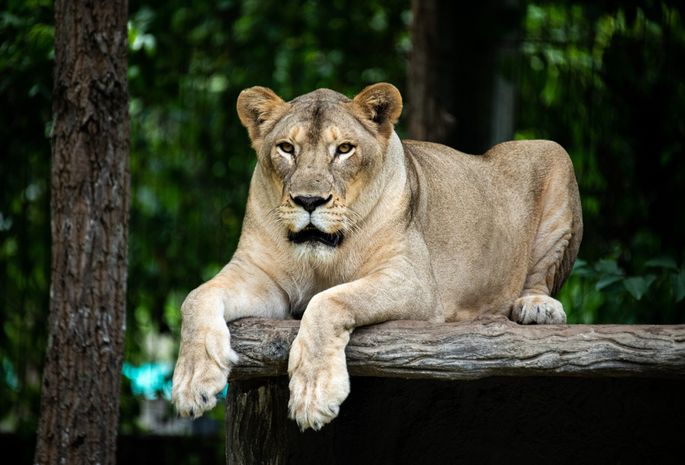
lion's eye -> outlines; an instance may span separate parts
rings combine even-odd
[[[291,144],[287,142],[282,142],[277,145],[278,149],[287,154],[293,154],[294,152],[294,146]]]
[[[342,143],[344,144],[340,144],[335,151],[339,154],[346,154],[352,151],[354,147],[352,144],[348,143]]]

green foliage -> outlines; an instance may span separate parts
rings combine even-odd
[[[581,192],[585,229],[579,264],[560,295],[572,321],[582,322],[669,323],[685,321],[685,313],[676,261],[685,259],[683,244],[685,224],[674,201],[685,197],[685,66],[685,31],[681,8],[674,2],[627,2],[617,7],[601,7],[592,3],[559,1],[527,5],[521,54],[512,74],[518,93],[517,138],[552,138],[565,146],[572,157]]]
[[[682,321],[679,305],[685,297],[685,262],[679,267],[671,257],[664,256],[648,260],[638,267],[639,273],[629,276],[619,265],[615,258],[603,258],[591,265],[582,259],[577,260],[572,274],[558,296],[567,311],[569,323],[614,323],[618,321],[626,323],[669,323],[675,321]]]
[[[35,413],[38,409],[41,370],[46,344],[50,251],[49,183],[50,159],[49,132],[53,34],[51,1],[8,1],[0,11],[0,126],[1,155],[0,160],[0,430],[10,429],[28,433],[34,432]]]

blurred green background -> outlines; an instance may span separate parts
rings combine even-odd
[[[221,435],[223,408],[215,409],[208,423],[178,424],[165,398],[179,335],[180,305],[187,292],[214,274],[230,259],[239,235],[249,179],[255,162],[245,130],[240,125],[234,109],[239,90],[252,85],[268,85],[286,100],[319,87],[329,87],[351,96],[371,82],[392,81],[407,96],[407,70],[411,48],[411,5],[409,0],[352,2],[272,0],[130,1],[129,35],[132,199],[130,217],[129,273],[125,367],[122,382],[121,432],[125,434],[184,434],[194,432]],[[574,272],[560,294],[571,323],[685,323],[684,218],[682,204],[685,200],[685,31],[681,1],[578,2],[567,1],[517,2],[520,15],[509,53],[498,62],[497,74],[514,88],[513,138],[552,138],[565,146],[574,161],[584,208],[585,236]],[[36,426],[42,363],[45,348],[50,276],[50,144],[53,19],[52,2],[45,0],[3,0],[0,4],[0,400],[0,431],[32,435]],[[404,136],[406,115],[397,130]]]

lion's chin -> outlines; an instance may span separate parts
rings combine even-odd
[[[321,231],[312,225],[310,224],[298,232],[288,231],[288,240],[295,244],[315,244],[319,243],[332,248],[338,247],[341,243],[343,239],[343,235],[342,232],[338,231],[334,233],[328,233]]]

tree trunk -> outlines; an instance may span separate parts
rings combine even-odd
[[[685,378],[685,325],[519,325],[503,318],[490,321],[436,324],[423,321],[394,321],[356,329],[353,333],[345,352],[349,375],[414,379],[449,380],[472,380],[495,376],[580,376],[587,378],[622,377],[662,377]],[[254,318],[229,322],[232,348],[242,357],[240,362],[231,372],[229,382],[287,375],[287,362],[290,346],[298,331],[300,322],[295,320],[267,320]]]
[[[503,65],[514,49],[523,11],[516,0],[484,0],[480,2],[456,2],[444,0],[412,0],[412,48],[408,70],[408,124],[410,138],[442,143],[470,153],[482,153],[496,143],[513,138],[514,89],[503,74]]]
[[[231,383],[226,401],[226,459],[228,465],[256,464],[265,465],[288,465],[290,452],[289,444],[299,435],[296,423],[286,417],[289,394],[287,377],[274,377]]]
[[[51,200],[52,264],[49,340],[43,377],[41,409],[35,458],[37,464],[114,464],[119,402],[120,376],[124,339],[129,192],[130,177],[128,168],[129,134],[127,72],[127,0],[76,1],[56,0],[55,5],[55,78],[53,92],[53,126]]]

